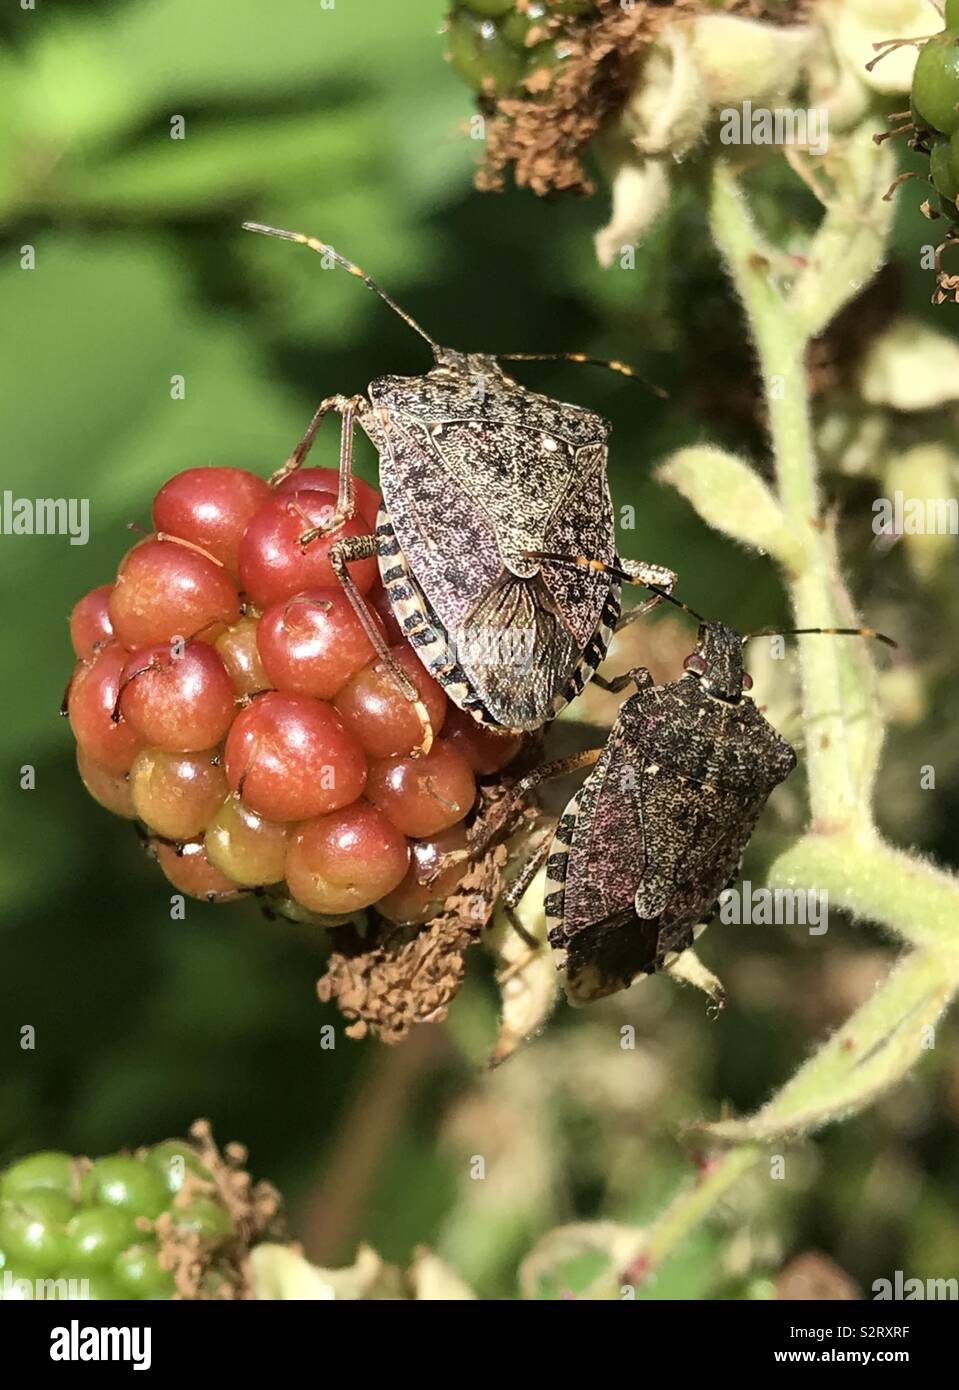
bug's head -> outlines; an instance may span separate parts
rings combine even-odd
[[[742,637],[737,631],[721,623],[704,622],[700,624],[697,648],[685,659],[684,670],[698,679],[705,691],[719,699],[735,702],[741,698],[743,691],[752,688],[752,678],[744,669]]]
[[[481,353],[465,353],[452,349],[435,345],[434,350],[435,365],[433,370],[459,377],[503,379],[505,374],[494,356]]]

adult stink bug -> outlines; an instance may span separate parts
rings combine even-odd
[[[435,365],[422,376],[375,378],[365,396],[331,396],[321,402],[304,437],[277,476],[283,478],[304,462],[323,417],[333,410],[342,416],[339,493],[331,530],[352,514],[352,437],[357,424],[378,450],[383,501],[374,535],[345,538],[331,549],[331,562],[372,642],[421,716],[424,752],[432,739],[428,718],[409,677],[392,660],[349,574],[349,562],[375,555],[393,610],[424,665],[459,706],[481,722],[516,732],[540,728],[581,691],[602,661],[620,615],[621,582],[671,589],[676,576],[665,567],[618,558],[606,467],[609,424],[597,413],[529,391],[503,372],[500,360],[531,360],[534,355],[463,353],[442,347],[357,266],[315,238],[247,222],[247,229],[301,243],[363,280],[431,347]],[[581,354],[546,354],[591,362]],[[312,530],[300,538],[303,545],[319,532]],[[618,362],[613,369],[635,375]]]
[[[732,883],[766,799],[797,765],[795,752],[746,695],[753,682],[743,666],[743,645],[754,636],[775,634],[769,630],[744,636],[724,624],[707,621],[689,609],[700,622],[697,647],[686,659],[682,678],[657,686],[647,670],[638,668],[608,685],[615,690],[634,684],[636,692],[624,702],[604,747],[535,771],[516,786],[524,791],[543,778],[594,762],[592,773],[560,817],[554,833],[522,873],[507,896],[507,907],[514,906],[545,859],[547,875],[545,903],[549,943],[565,953],[567,990],[572,1000],[585,1001],[625,988],[636,978],[674,965],[716,913],[720,892]],[[798,629],[789,631],[871,636],[894,646],[892,640],[870,629]]]

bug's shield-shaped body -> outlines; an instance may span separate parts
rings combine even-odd
[[[364,425],[382,455],[381,480],[385,504],[378,529],[381,573],[395,608],[427,667],[442,680],[453,700],[484,721],[519,730],[540,727],[581,690],[605,654],[619,610],[619,585],[607,574],[529,558],[527,551],[587,556],[612,564],[616,556],[614,521],[606,471],[608,424],[595,413],[526,390],[504,375],[492,358],[450,356],[451,361],[418,378],[381,377],[369,387],[372,408]]]
[[[567,991],[574,1001],[586,1001],[627,987],[634,979],[667,966],[690,945],[716,911],[718,896],[734,877],[761,810],[772,791],[795,767],[795,753],[746,696],[730,700],[714,697],[693,673],[660,687],[649,682],[624,704],[594,771],[560,818],[547,867],[547,922],[551,945],[566,952]]]

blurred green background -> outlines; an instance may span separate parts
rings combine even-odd
[[[651,467],[677,445],[706,438],[758,454],[762,440],[747,346],[709,244],[696,191],[682,194],[631,270],[599,271],[591,249],[607,200],[540,201],[525,193],[481,196],[470,186],[479,151],[467,130],[471,96],[444,61],[441,0],[285,0],[268,8],[254,0],[43,0],[34,12],[7,5],[0,56],[0,390],[3,399],[4,487],[16,495],[90,498],[91,543],[73,548],[64,537],[0,537],[4,619],[0,972],[0,1162],[43,1145],[95,1153],[181,1133],[197,1114],[251,1147],[253,1169],[287,1193],[294,1231],[321,1262],[350,1260],[359,1239],[404,1262],[417,1242],[435,1244],[485,1296],[513,1294],[517,1261],[542,1232],[570,1219],[643,1220],[692,1169],[680,1129],[700,1115],[754,1107],[868,993],[893,953],[872,931],[835,920],[825,939],[794,928],[714,927],[701,945],[731,996],[718,1021],[693,994],[659,979],[581,1014],[561,1006],[547,1033],[494,1075],[480,1069],[497,1027],[490,966],[479,951],[450,1021],[394,1050],[350,1041],[313,991],[324,953],[308,930],[261,920],[255,905],[189,905],[185,922],[169,920],[169,888],[126,827],[89,800],[74,770],[72,738],[56,712],[72,663],[66,622],[74,600],[111,576],[163,480],[183,467],[221,462],[269,473],[285,456],[323,394],[361,391],[375,374],[424,370],[423,345],[355,282],[300,249],[241,233],[241,220],[255,218],[319,234],[366,267],[440,340],[464,348],[537,351],[573,348],[626,359],[672,393],[667,404],[621,379],[585,369],[529,366],[524,381],[602,411],[613,423],[611,478],[616,502],[637,507],[637,529],[621,533],[622,551],[678,568],[687,599],[745,628],[786,616],[772,569],[706,530],[679,498],[651,481]],[[894,1270],[945,1277],[959,1270],[959,1044],[950,1024],[916,1076],[870,1112],[796,1152],[785,1181],[745,1184],[722,1221],[696,1233],[643,1296],[761,1293],[790,1254],[819,1248],[864,1286]],[[870,619],[905,637],[879,815],[899,838],[955,864],[955,553],[921,582],[897,549],[877,551],[867,527],[874,479],[836,474],[828,488],[847,514],[852,585]],[[910,198],[900,208],[897,261],[848,316],[832,379],[842,390],[844,346],[904,308],[951,332],[950,308],[933,315],[915,246],[929,238]],[[802,823],[801,786],[791,787],[768,816],[748,867],[757,879],[771,843]],[[808,195],[790,175],[774,176],[767,197],[785,221],[810,209]],[[918,765],[936,763],[938,794],[918,792]],[[468,1158],[486,1155],[487,1181],[470,1181]],[[337,431],[321,436],[318,462],[334,460]],[[636,1050],[619,1049],[621,1024],[636,1025]],[[23,765],[36,767],[36,790],[19,790]],[[20,1050],[20,1027],[36,1028],[36,1050]],[[335,1049],[322,1047],[322,1024],[337,1024]],[[172,375],[185,377],[185,400],[170,399]],[[36,269],[21,269],[22,247],[35,247]],[[359,468],[373,478],[376,461],[366,447]],[[185,119],[185,140],[169,138],[175,116]]]

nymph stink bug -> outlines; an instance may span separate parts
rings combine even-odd
[[[572,1000],[585,1001],[625,988],[635,979],[673,965],[714,916],[721,891],[731,884],[766,800],[797,764],[795,752],[746,695],[753,682],[743,666],[743,644],[754,636],[775,634],[768,630],[743,637],[727,625],[707,621],[689,609],[700,622],[697,647],[686,659],[682,678],[657,686],[648,671],[640,668],[609,684],[615,690],[634,684],[636,691],[623,705],[604,747],[535,771],[516,786],[525,790],[544,778],[594,762],[593,771],[562,813],[553,836],[520,877],[506,902],[512,908],[544,859],[547,872],[545,906],[550,944],[565,953],[567,990]],[[871,636],[894,646],[892,640],[870,629],[798,629],[792,631]]]
[[[580,692],[602,661],[619,617],[621,582],[672,588],[676,576],[665,567],[618,558],[606,467],[608,424],[599,414],[528,390],[504,373],[500,360],[530,360],[533,355],[464,353],[442,347],[357,266],[312,237],[247,222],[246,228],[306,245],[363,280],[431,346],[435,365],[421,377],[377,377],[364,396],[331,396],[321,402],[306,433],[279,475],[286,476],[304,461],[324,415],[334,410],[342,416],[339,495],[333,527],[352,514],[352,433],[357,423],[378,450],[383,503],[374,535],[346,538],[331,549],[331,561],[373,643],[388,663],[389,655],[349,575],[349,562],[376,555],[393,610],[423,663],[456,704],[482,723],[514,731],[539,729]],[[411,701],[418,698],[409,678],[392,662],[390,668]],[[424,708],[418,704],[426,750],[432,737]],[[615,370],[636,375],[619,363],[609,363]]]

